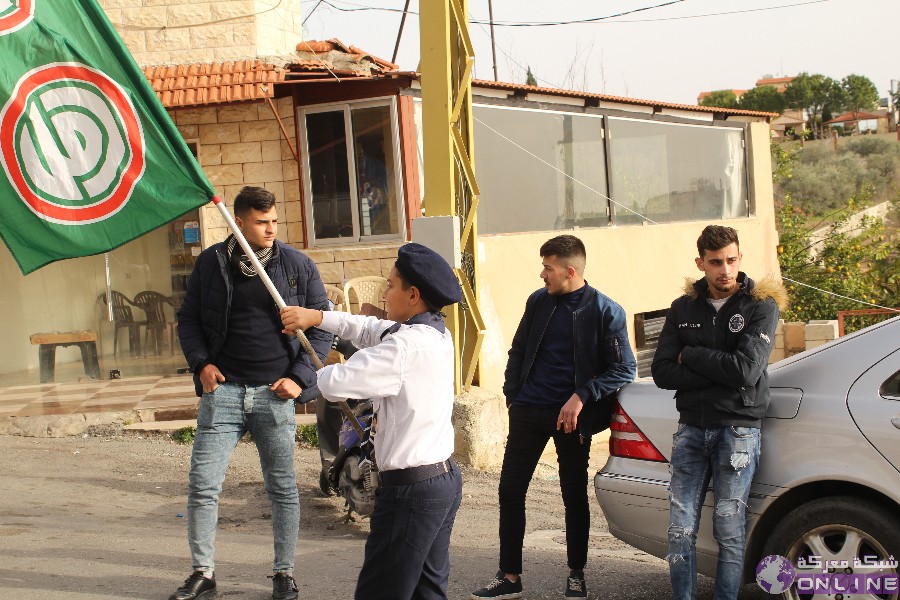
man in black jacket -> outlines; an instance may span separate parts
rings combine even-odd
[[[673,439],[667,561],[675,600],[696,599],[696,534],[706,490],[712,479],[715,499],[714,535],[719,547],[715,589],[715,600],[736,599],[742,582],[745,539],[745,512],[751,482],[760,457],[760,424],[769,404],[767,365],[779,317],[779,308],[786,304],[786,290],[769,277],[756,284],[740,270],[741,258],[737,232],[730,227],[707,225],[697,242],[699,256],[694,261],[705,277],[686,286],[685,294],[674,301],[668,312],[651,368],[657,387],[675,390],[676,406],[680,414],[678,430]]]
[[[472,594],[473,599],[513,599],[522,597],[522,549],[526,522],[525,506],[526,492],[540,457],[550,438],[554,440],[559,466],[560,485],[564,504],[568,568],[565,597],[587,597],[583,570],[587,559],[590,518],[587,490],[590,437],[586,415],[594,406],[606,408],[607,426],[610,409],[599,401],[634,379],[636,365],[628,338],[625,313],[621,306],[589,285],[584,279],[586,252],[584,244],[576,236],[562,235],[548,240],[540,249],[543,267],[540,275],[546,285],[529,297],[510,349],[503,388],[509,410],[509,431],[499,483],[500,522],[499,526],[500,544],[499,573],[488,585]]]
[[[265,487],[271,503],[274,544],[273,600],[293,600],[299,595],[292,575],[299,525],[299,499],[294,467],[294,443],[296,432],[295,402],[306,402],[318,396],[315,370],[295,339],[283,334],[279,309],[233,236],[201,252],[190,279],[187,294],[178,313],[179,339],[194,376],[198,396],[202,396],[192,454],[188,496],[188,535],[194,569],[184,584],[170,596],[170,600],[191,600],[215,592],[213,555],[220,494],[230,456],[241,437],[249,431],[258,447]],[[315,264],[302,253],[277,241],[277,214],[274,195],[263,188],[244,187],[234,200],[235,221],[286,304],[318,309],[328,308],[326,293]],[[313,328],[306,335],[323,362],[333,336]]]

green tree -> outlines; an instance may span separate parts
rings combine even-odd
[[[847,228],[848,221],[857,208],[859,199],[851,197],[844,207],[839,218],[828,227],[818,244],[811,242],[808,217],[795,207],[788,196],[778,208],[776,216],[779,230],[778,256],[782,275],[789,292],[790,306],[783,316],[784,320],[799,321],[836,318],[838,311],[868,308],[865,303],[894,307],[900,306],[900,268],[898,264],[898,245],[888,234],[882,219],[864,219],[861,225],[852,229]]]
[[[877,108],[879,99],[878,90],[872,81],[863,75],[852,74],[847,76],[842,80],[841,85],[845,95],[845,105],[846,109],[855,113],[859,113],[860,111],[873,110]]]
[[[782,114],[786,107],[786,103],[784,95],[771,86],[760,86],[749,90],[742,95],[738,103],[738,107],[742,109],[776,113]]]
[[[527,68],[526,79],[526,85],[535,86],[539,86],[536,78],[532,72],[529,65]]]
[[[717,90],[712,92],[701,100],[700,105],[705,106],[727,108],[737,108],[738,104],[738,100],[736,95],[733,90]]]
[[[823,112],[830,113],[841,109],[843,101],[844,92],[839,82],[820,74],[810,74],[804,72],[795,77],[786,87],[784,95],[787,107],[806,110],[814,137],[818,138]]]

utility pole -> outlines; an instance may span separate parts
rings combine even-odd
[[[392,63],[396,64],[398,52],[402,34],[404,27],[410,2],[410,0],[406,0],[403,11],[395,45],[391,61]]]
[[[493,68],[494,80],[499,81],[498,77],[497,64],[496,49],[495,40],[494,23],[492,5],[492,0],[488,0],[491,46],[492,50]]]

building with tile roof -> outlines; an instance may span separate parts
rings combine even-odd
[[[706,222],[726,223],[740,229],[746,269],[756,276],[778,271],[767,122],[775,115],[492,81],[475,81],[470,122],[474,131],[476,175],[481,190],[477,230],[482,262],[476,284],[487,327],[478,383],[487,389],[499,390],[509,344],[526,296],[537,286],[538,247],[560,231],[576,232],[588,245],[588,280],[626,307],[634,339],[646,340],[642,317],[665,309],[681,287],[682,276],[693,274],[694,241]],[[199,164],[227,204],[245,184],[265,186],[278,197],[279,239],[304,251],[316,261],[324,283],[339,286],[356,276],[388,274],[400,245],[409,240],[412,220],[429,214],[429,190],[424,190],[420,77],[341,40],[302,40],[296,0],[286,0],[276,9],[261,0],[184,3],[124,8],[112,0],[101,0]],[[131,301],[141,290],[159,291],[171,300],[163,312],[170,325],[199,251],[229,235],[217,209],[204,207],[104,256],[58,262],[23,279],[9,257],[0,257],[0,301],[18,307],[28,297],[29,309],[15,325],[6,353],[0,385],[29,381],[36,374],[37,352],[27,346],[28,335],[37,331],[97,331],[102,374],[116,371],[123,377],[172,372],[184,366],[175,338],[151,344],[142,308],[130,304],[131,322],[117,323],[99,299],[109,287]]]

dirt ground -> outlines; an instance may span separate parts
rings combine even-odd
[[[191,448],[160,436],[147,438],[111,431],[80,438],[35,438],[0,436],[0,598],[22,600],[64,597],[78,599],[123,598],[166,598],[190,572],[185,519],[186,485]],[[233,456],[221,502],[217,552],[218,598],[270,598],[271,544],[270,507],[263,488],[255,445],[241,443]],[[297,461],[302,513],[296,572],[301,598],[351,598],[368,530],[368,520],[341,524],[343,500],[322,497],[317,487],[318,451],[298,446]],[[464,498],[452,536],[449,598],[468,598],[471,591],[485,584],[497,569],[497,474],[464,469]],[[528,599],[561,598],[565,572],[563,513],[554,466],[542,465],[529,491],[524,583]],[[669,598],[667,565],[612,538],[591,490],[592,520],[588,583],[593,598]],[[712,598],[711,581],[701,577],[702,598]]]

